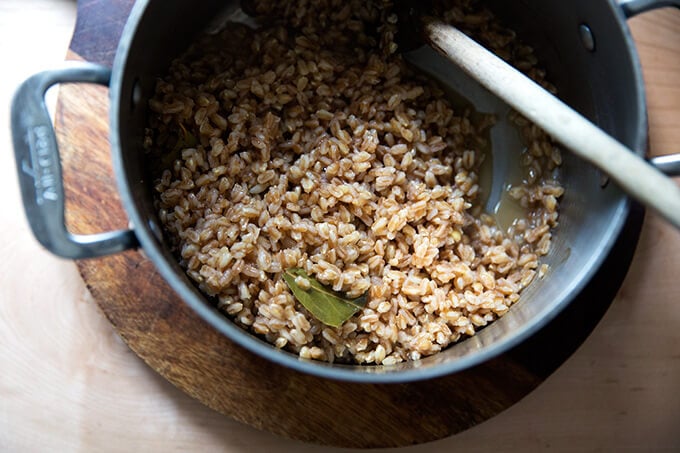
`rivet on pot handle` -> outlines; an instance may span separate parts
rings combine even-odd
[[[626,17],[630,18],[641,13],[648,11],[665,7],[675,7],[680,8],[680,0],[619,0],[619,5],[622,9]]]
[[[63,180],[57,140],[44,99],[46,91],[55,84],[68,82],[95,83],[108,86],[111,73],[108,68],[90,63],[73,63],[58,69],[39,73],[26,80],[15,93],[11,109],[11,126],[16,163],[24,207],[30,225],[35,236],[42,245],[58,256],[73,259],[91,258],[120,252],[138,246],[137,239],[132,230],[124,230],[88,235],[76,235],[69,232],[65,225]]]

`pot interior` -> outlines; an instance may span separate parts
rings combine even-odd
[[[603,187],[603,174],[564,150],[561,176],[566,192],[560,203],[560,223],[554,232],[552,249],[543,261],[551,267],[546,277],[534,281],[508,313],[473,336],[431,357],[390,367],[334,365],[300,360],[295,355],[276,349],[239,328],[214,308],[189,280],[165,245],[152,200],[152,183],[144,166],[142,145],[147,115],[146,100],[153,95],[156,77],[165,73],[171,60],[185,50],[194,35],[217,24],[237,8],[239,3],[210,0],[200,2],[147,0],[137,2],[123,36],[115,64],[112,85],[112,139],[116,169],[125,206],[146,253],[181,297],[206,320],[236,342],[278,363],[323,376],[357,381],[388,382],[422,379],[461,370],[501,353],[536,331],[556,315],[579,291],[597,269],[620,230],[628,210],[628,199],[612,183]],[[535,48],[550,81],[557,86],[561,98],[630,148],[643,153],[646,139],[644,101],[640,73],[629,35],[618,7],[608,1],[521,0],[508,2],[496,0],[488,3],[524,40]],[[592,32],[595,40],[595,51],[588,50],[583,44],[580,30],[586,24]],[[493,174],[493,185],[505,186],[509,175]]]

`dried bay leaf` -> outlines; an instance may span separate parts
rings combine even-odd
[[[349,299],[331,289],[326,287],[310,276],[301,268],[292,268],[284,271],[282,276],[295,297],[312,315],[325,324],[334,327],[339,327],[348,319],[366,305],[367,299],[367,293],[355,299]],[[309,282],[309,289],[304,289],[296,283],[296,277],[301,277],[305,279]]]
[[[172,150],[161,158],[161,168],[171,168],[175,160],[180,159],[184,149],[196,147],[199,143],[196,137],[190,132],[186,128],[182,123],[179,123],[179,127],[181,131],[178,135],[177,140]]]

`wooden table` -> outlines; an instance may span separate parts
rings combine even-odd
[[[0,303],[0,451],[94,451],[168,450],[271,451],[316,451],[318,447],[287,440],[257,431],[213,412],[172,387],[142,363],[121,341],[95,306],[72,263],[53,258],[34,242],[23,217],[10,152],[3,152],[0,169],[7,214],[0,216],[0,231],[6,239],[0,242],[2,281]],[[414,451],[461,450],[473,451],[508,450],[608,451],[632,447],[641,451],[679,450],[680,434],[676,428],[680,419],[680,285],[676,282],[680,264],[680,235],[650,213],[647,218],[630,274],[608,313],[585,344],[562,367],[534,392],[504,413],[464,433],[430,444],[410,448]],[[7,63],[0,76],[0,104],[7,105],[13,88],[25,75],[63,60],[75,12],[74,3],[66,0],[4,0],[0,7],[0,53]],[[680,152],[680,48],[680,14],[676,11],[659,11],[631,21],[642,58],[648,85],[653,152]],[[8,123],[6,108],[1,110],[3,133]],[[9,136],[0,133],[5,150],[9,151]],[[42,38],[32,35],[38,29]]]

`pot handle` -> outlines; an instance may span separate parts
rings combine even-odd
[[[680,8],[680,0],[619,0],[619,5],[622,9],[625,16],[629,18],[644,12],[665,7],[675,7]]]
[[[618,4],[621,8],[626,18],[631,18],[645,12],[665,7],[673,7],[680,8],[680,0],[618,0]],[[650,163],[662,172],[669,176],[673,177],[680,176],[680,154],[667,155],[655,157],[649,160]]]
[[[52,253],[65,258],[78,259],[97,257],[120,252],[138,246],[138,242],[133,230],[123,230],[87,235],[72,234],[65,226],[64,195],[61,164],[55,132],[44,99],[46,91],[55,84],[71,82],[109,84],[111,71],[106,67],[89,63],[78,62],[69,64],[59,69],[45,71],[34,75],[21,84],[14,96],[11,108],[11,128],[18,176],[24,207],[30,226],[37,240]]]
[[[649,162],[659,170],[665,174],[672,177],[676,177],[680,176],[680,153],[677,154],[663,155],[651,158]]]

